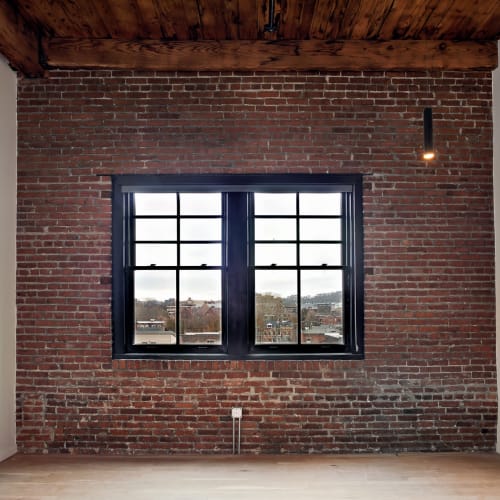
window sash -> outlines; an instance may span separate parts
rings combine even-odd
[[[346,194],[341,194],[339,200],[331,199],[331,203],[338,202],[340,210],[324,211],[318,214],[313,214],[300,204],[304,193],[295,191],[282,196],[267,195],[263,199],[270,205],[267,212],[256,204],[263,200],[255,200],[255,196],[250,197],[250,259],[254,282],[253,293],[255,300],[251,337],[253,346],[263,348],[274,344],[303,347],[309,343],[333,349],[333,344],[345,345],[345,326],[343,293],[345,274],[348,270],[343,263],[349,250],[345,235],[345,210]],[[306,295],[302,293],[305,277],[316,274],[318,282],[329,274],[330,279],[336,276],[340,286],[339,290],[341,301],[340,314],[321,315],[313,312],[313,307],[308,309],[307,314],[313,314],[318,325],[306,327],[302,317],[306,315],[303,300]],[[293,222],[295,238],[276,241],[270,238],[256,238],[256,225],[263,220],[271,220],[278,224],[282,221]],[[306,248],[311,245],[321,248],[333,249],[332,243],[338,245],[340,262],[335,265],[325,263],[309,265],[303,264],[302,257]],[[263,300],[265,291],[257,285],[256,276],[262,277],[267,275],[289,280],[288,299],[273,295],[267,295],[267,300]],[[319,224],[333,223],[332,238],[325,228],[312,238],[304,234],[304,222]],[[262,250],[278,259],[286,259],[264,264],[260,263]],[[339,325],[327,327],[328,321],[332,322],[340,315],[340,330],[344,333],[340,337]],[[296,300],[287,306],[284,302],[294,296]],[[272,287],[272,282],[266,285]]]

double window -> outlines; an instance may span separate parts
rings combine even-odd
[[[304,358],[363,357],[362,223],[361,176],[305,175],[203,175],[117,176],[113,178],[113,352],[115,358],[280,359]]]

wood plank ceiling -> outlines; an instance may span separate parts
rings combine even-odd
[[[0,0],[0,51],[14,68],[29,76],[40,76],[49,68],[118,68],[197,71],[204,70],[289,70],[456,69],[493,69],[497,64],[497,41],[500,36],[500,0],[177,0]]]

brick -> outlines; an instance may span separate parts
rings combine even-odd
[[[492,164],[491,73],[484,72],[407,72],[271,74],[177,73],[53,70],[47,79],[22,79],[18,87],[18,409],[18,449],[25,452],[140,454],[231,452],[231,407],[243,406],[242,451],[249,453],[303,453],[494,450],[496,423],[494,255]],[[365,275],[365,361],[224,361],[111,360],[111,174],[184,173],[331,172],[364,173]],[[433,106],[437,161],[422,163],[422,107]]]

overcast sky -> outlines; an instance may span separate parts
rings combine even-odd
[[[296,193],[255,193],[255,215],[272,215],[278,218],[255,220],[255,240],[293,240],[297,238],[296,219],[279,219],[279,215],[296,215]],[[174,242],[177,238],[177,219],[136,219],[136,239],[158,241],[171,240],[172,244],[136,244],[136,264],[140,266],[158,265],[177,265],[177,250]],[[191,298],[201,300],[221,300],[220,270],[208,270],[192,271],[182,270],[180,274],[180,300]],[[148,299],[165,300],[175,297],[175,271],[152,270],[148,271],[136,271],[135,286],[136,298],[140,300]],[[297,271],[283,270],[256,270],[256,293],[271,293],[282,297],[297,294]],[[302,296],[339,291],[342,286],[342,272],[337,270],[301,271]],[[135,193],[136,215],[177,215],[176,193]],[[180,193],[180,215],[218,215],[222,213],[220,193]],[[299,197],[300,215],[340,215],[340,193],[301,193]],[[292,243],[264,244],[255,243],[255,265],[296,265],[296,245]],[[181,265],[201,265],[216,266],[221,265],[221,243],[209,244],[181,244]],[[341,228],[339,219],[301,219],[300,224],[300,236],[302,241],[319,239],[326,241],[341,240]],[[221,240],[221,218],[209,219],[181,219],[181,239],[186,241],[201,240]],[[301,265],[341,265],[341,246],[337,244],[301,244]]]

